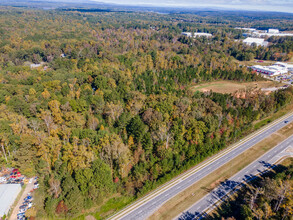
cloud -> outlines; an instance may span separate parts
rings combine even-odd
[[[218,7],[234,9],[239,9],[265,11],[276,11],[293,12],[293,0],[178,0],[122,0],[95,0],[100,1],[107,3],[123,4],[134,5],[157,6],[182,7]]]

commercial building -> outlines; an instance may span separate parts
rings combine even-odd
[[[213,36],[213,35],[209,33],[205,33],[199,32],[193,34],[190,32],[182,32],[181,34],[188,37],[192,37],[193,35],[194,38],[201,37],[208,37],[208,38]]]
[[[19,184],[0,184],[0,218],[4,216],[5,215],[7,215],[10,209],[18,195],[21,190],[21,185]]]
[[[244,41],[243,39],[243,43],[244,43],[250,46],[254,45],[259,46],[267,46],[268,44],[268,42],[263,39],[259,38],[253,38],[250,37],[246,38]]]
[[[268,33],[273,34],[278,34],[279,32],[279,30],[277,29],[268,29]]]
[[[244,30],[250,32],[256,31],[256,29],[254,28],[245,28],[237,27],[234,29]]]
[[[199,37],[209,37],[207,38],[214,36],[212,34],[208,33],[194,33],[194,38]]]
[[[288,73],[288,65],[285,63],[278,62],[270,66],[262,66],[258,65],[252,66],[250,68],[255,71],[260,73],[265,74],[269,76],[274,76]]]
[[[279,29],[275,29],[261,30],[257,30],[253,28],[234,28],[237,29],[248,31],[245,33],[243,33],[243,36],[247,36],[260,38],[264,38],[273,36],[284,37],[293,36],[293,33],[280,32]]]
[[[275,33],[259,32],[253,32],[251,35],[251,36],[256,37],[270,37],[274,36],[283,37],[288,37],[293,36],[293,33]]]

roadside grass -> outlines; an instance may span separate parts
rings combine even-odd
[[[291,157],[292,158],[287,158],[280,163],[282,165],[286,167],[288,167],[293,164],[293,158]]]
[[[117,197],[109,199],[104,205],[100,207],[99,211],[98,211],[93,214],[92,215],[98,220],[105,218],[105,217],[110,215],[126,206],[132,202],[133,202],[134,197],[130,197],[120,196],[122,197]]]
[[[152,215],[148,219],[154,220],[171,219],[175,217],[199,200],[208,193],[216,187],[223,181],[227,179],[232,176],[251,163],[266,152],[293,134],[293,123],[290,123],[279,131],[270,136],[243,153],[215,171],[203,179],[197,182],[193,185],[184,191],[180,193],[168,201],[162,206]]]
[[[254,130],[257,130],[266,125],[279,118],[283,116],[289,112],[293,109],[293,103],[289,104],[284,107],[277,112],[259,121],[257,121],[253,123],[254,125]]]

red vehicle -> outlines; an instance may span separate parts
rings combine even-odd
[[[10,178],[14,178],[13,179],[21,177],[21,173],[19,172],[14,172],[10,177]]]
[[[265,61],[260,60],[256,61],[259,63],[263,63]]]
[[[14,169],[13,168],[12,173],[19,172],[19,170],[18,169]]]

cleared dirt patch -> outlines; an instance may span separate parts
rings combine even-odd
[[[167,202],[152,215],[147,219],[158,220],[167,219],[171,219],[175,217],[192,205],[201,198],[220,184],[220,182],[225,180],[232,176],[248,165],[269,150],[293,134],[293,123],[290,123],[279,131],[270,136],[232,160],[209,175],[203,179],[197,182],[192,186],[177,195]]]
[[[230,94],[240,90],[244,90],[243,91],[252,89],[255,90],[265,88],[282,87],[280,86],[286,85],[281,83],[271,81],[267,81],[249,82],[242,83],[234,81],[218,81],[216,82],[212,82],[201,84],[191,87],[191,91],[196,91],[207,92],[211,90],[214,92],[221,93],[228,93]]]

